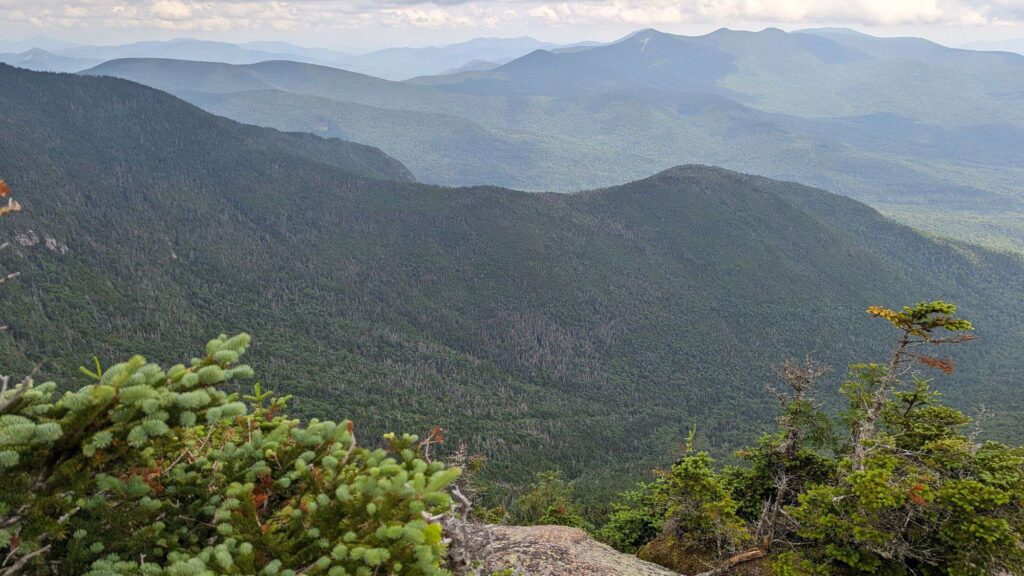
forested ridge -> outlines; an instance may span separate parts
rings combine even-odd
[[[782,359],[809,354],[839,368],[885,348],[862,311],[866,306],[938,298],[955,301],[978,326],[979,343],[953,353],[962,368],[947,397],[969,410],[984,402],[997,415],[985,423],[990,433],[1013,438],[1024,433],[1013,416],[1022,404],[1018,388],[1024,270],[1018,257],[923,236],[854,201],[813,189],[703,166],[682,166],[624,186],[569,195],[531,194],[490,187],[454,189],[415,184],[403,166],[373,148],[244,126],[208,114],[163,93],[121,80],[35,73],[0,66],[0,171],[27,209],[6,225],[13,242],[1,262],[22,273],[0,300],[0,361],[14,373],[39,370],[70,387],[80,383],[77,368],[92,357],[121,358],[137,352],[167,364],[208,334],[247,331],[255,336],[252,365],[305,416],[352,417],[371,439],[388,429],[419,433],[442,425],[452,445],[462,442],[490,459],[485,474],[506,484],[519,484],[550,467],[583,481],[582,490],[606,493],[664,461],[695,424],[718,455],[754,439],[777,411],[761,394]]]
[[[537,50],[499,67],[392,82],[327,66],[279,60],[242,65],[150,58],[127,58],[109,61],[84,72],[131,79],[170,92],[216,114],[247,123],[340,137],[376,146],[406,163],[423,182],[450,185],[492,184],[535,191],[572,191],[627,183],[679,164],[700,163],[811,185],[858,199],[913,227],[976,244],[1021,249],[1022,115],[1024,57],[1015,54],[952,49],[920,38],[875,37],[850,30],[819,29],[787,32],[771,28],[755,32],[725,29],[698,36],[684,36],[646,29],[607,44],[568,50]]]

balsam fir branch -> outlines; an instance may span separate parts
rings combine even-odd
[[[440,519],[451,507],[446,489],[460,471],[420,457],[422,443],[415,436],[388,436],[386,449],[361,448],[356,444],[353,424],[314,420],[304,423],[285,416],[287,398],[275,397],[258,385],[244,400],[221,389],[226,383],[253,375],[249,366],[237,362],[249,345],[248,334],[211,340],[202,358],[164,370],[138,356],[104,370],[91,371],[95,382],[59,396],[53,383],[23,387],[3,393],[4,410],[0,421],[0,481],[6,489],[0,497],[0,574],[142,574],[147,575],[229,574],[295,575],[444,574],[445,543]]]

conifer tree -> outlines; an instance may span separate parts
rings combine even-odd
[[[958,317],[953,304],[935,300],[896,310],[872,306],[867,313],[884,319],[900,331],[887,363],[854,365],[841,391],[850,403],[842,421],[846,434],[833,435],[830,421],[812,400],[813,383],[824,371],[814,364],[787,364],[782,371],[791,393],[778,395],[782,408],[778,431],[762,438],[758,445],[739,454],[748,463],[717,473],[707,460],[681,459],[671,470],[629,494],[600,532],[605,540],[623,548],[635,548],[654,533],[643,527],[661,521],[660,550],[664,551],[667,533],[676,549],[692,550],[704,535],[723,537],[736,531],[722,524],[723,512],[733,511],[742,529],[754,535],[753,547],[723,559],[708,574],[723,575],[749,560],[769,559],[779,575],[966,575],[1018,574],[1024,571],[1024,449],[990,441],[979,442],[965,430],[972,420],[959,411],[943,405],[924,369],[950,375],[955,367],[950,360],[926,352],[929,348],[968,341],[972,323]],[[672,549],[661,558],[675,558]]]

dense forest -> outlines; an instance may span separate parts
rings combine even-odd
[[[487,486],[476,479],[477,465],[461,451],[450,456],[453,467],[431,458],[431,449],[445,441],[438,428],[426,436],[384,434],[385,448],[366,448],[353,421],[292,420],[286,413],[288,400],[256,383],[249,394],[227,393],[233,382],[254,377],[252,367],[241,362],[251,342],[247,334],[212,339],[198,357],[166,369],[138,355],[120,364],[81,369],[91,383],[61,394],[55,382],[36,383],[31,373],[19,381],[0,375],[0,517],[0,573],[10,576],[29,574],[184,576],[195,574],[512,576],[518,567],[481,572],[482,549],[471,535],[489,532],[486,522],[561,524],[583,528],[615,546],[687,574],[823,574],[962,575],[1017,574],[1024,566],[1024,449],[978,440],[969,416],[943,405],[924,369],[950,374],[956,369],[948,359],[930,354],[940,346],[968,343],[975,327],[950,304],[936,300],[894,310],[873,305],[867,312],[899,330],[888,361],[854,365],[841,390],[849,405],[835,420],[819,407],[817,384],[827,368],[812,361],[786,363],[779,375],[786,386],[771,389],[781,408],[777,429],[740,454],[745,463],[720,470],[706,452],[695,452],[693,431],[675,464],[623,495],[598,528],[582,516],[571,489],[557,473],[546,473],[506,510],[479,506]],[[11,200],[0,216],[20,211],[20,203]]]
[[[884,351],[885,343],[861,313],[866,306],[914,301],[923,295],[955,301],[978,326],[979,345],[952,352],[963,369],[947,399],[970,412],[987,405],[986,434],[1002,438],[1021,437],[1018,343],[1024,314],[1019,297],[1024,271],[1019,257],[927,237],[888,220],[860,203],[810,188],[702,166],[683,166],[624,186],[575,194],[530,194],[490,187],[455,189],[416,184],[401,164],[369,147],[245,126],[208,114],[165,93],[117,79],[36,73],[0,66],[0,170],[27,210],[5,225],[12,246],[0,256],[4,268],[22,272],[0,301],[0,362],[14,373],[38,372],[71,388],[86,382],[76,369],[92,357],[121,358],[137,353],[167,364],[204,335],[244,331],[254,334],[253,366],[279,393],[295,395],[292,410],[306,417],[352,416],[374,439],[387,430],[417,434],[441,425],[450,440],[490,459],[484,471],[500,493],[528,483],[538,471],[556,469],[577,482],[579,493],[597,500],[667,461],[695,424],[711,453],[724,458],[768,428],[778,408],[761,395],[780,361],[809,354],[840,372],[848,363]]]

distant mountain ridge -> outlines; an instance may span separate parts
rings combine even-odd
[[[62,51],[69,56],[105,61],[128,57],[135,58],[150,58],[157,57],[199,61],[221,62],[236,64],[249,64],[269,60],[277,60],[286,59],[300,61],[311,61],[301,55],[285,52],[276,52],[257,50],[246,48],[230,43],[183,38],[169,41],[146,41],[122,45],[100,46],[79,46]]]
[[[13,54],[31,49],[48,51],[53,64],[39,58],[30,68],[42,71],[80,71],[105,61],[129,58],[159,58],[235,64],[251,64],[272,60],[283,60],[331,66],[393,80],[400,80],[426,74],[438,74],[462,67],[474,61],[504,63],[537,49],[556,49],[573,46],[542,42],[529,37],[503,38],[479,38],[455,44],[420,48],[404,47],[387,48],[363,54],[355,54],[324,48],[309,48],[285,42],[260,41],[233,43],[182,38],[164,41],[148,41],[119,45],[74,45],[40,37],[17,43],[9,43],[7,64],[19,65]],[[74,69],[72,65],[77,60],[84,64]],[[7,44],[0,42],[0,53]]]
[[[15,53],[19,53],[34,49],[39,49],[52,52],[58,52],[62,50],[75,47],[78,44],[42,35],[36,35],[31,37],[19,40],[12,40],[0,38],[0,52]]]
[[[366,54],[338,63],[342,68],[393,80],[403,80],[417,76],[443,73],[452,69],[461,67],[473,61],[479,61],[503,63],[538,49],[555,49],[561,45],[541,41],[528,37],[515,38],[479,38],[456,44],[418,48],[400,47],[383,49]]]
[[[1000,121],[1024,127],[1024,107],[1020,106],[1024,85],[1024,56],[952,49],[919,38],[881,38],[846,30],[823,29],[789,33],[771,28],[758,32],[723,29],[701,36],[680,36],[646,28],[614,43],[569,53],[533,53],[494,70],[443,77],[418,79],[414,81],[456,91],[482,93],[570,93],[588,90],[644,90],[697,91],[721,94],[764,111],[816,117],[837,117],[886,112],[943,124],[993,121],[996,112]],[[953,101],[943,88],[952,83],[979,101],[967,109],[959,99]],[[905,67],[917,59],[936,69],[936,76],[904,75]],[[978,76],[991,71],[990,83],[977,84]],[[906,101],[891,99],[894,92]],[[949,114],[955,107],[959,114]]]
[[[115,61],[88,71],[131,79],[172,92],[212,111],[245,122],[345,138],[377,146],[408,164],[422,181],[447,185],[494,184],[532,190],[576,190],[620,183],[682,163],[705,163],[823,187],[867,202],[904,221],[934,232],[1007,248],[1024,249],[1024,57],[950,49],[921,39],[877,38],[846,30],[741,32],[723,29],[700,37],[685,37],[645,29],[609,45],[535,51],[499,67],[395,83],[327,68],[284,62],[241,68],[162,61]]]
[[[1014,39],[994,41],[979,41],[966,44],[961,48],[972,50],[1001,51],[1012,52],[1020,54],[1024,54],[1024,37],[1018,39]]]
[[[32,48],[20,53],[0,53],[0,62],[22,68],[38,71],[67,72],[78,72],[95,66],[101,63],[101,59],[80,58],[65,56],[37,48]]]

